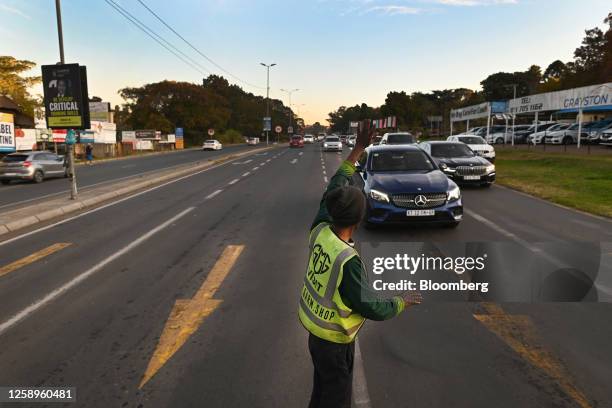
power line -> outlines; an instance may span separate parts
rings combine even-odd
[[[147,26],[118,4],[112,0],[104,0],[109,5],[116,11],[155,41],[178,58],[203,75],[210,74],[212,73],[207,69],[180,50],[175,46]]]
[[[187,40],[163,19],[149,7],[145,3],[143,0],[137,0],[140,4],[165,26],[190,47],[200,55],[212,64],[223,72],[234,78],[234,79],[247,85],[259,89],[265,89],[267,88],[255,85],[243,80],[230,72],[217,63],[201,51],[190,42]]]

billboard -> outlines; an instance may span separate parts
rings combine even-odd
[[[509,101],[509,113],[514,114],[530,113],[561,110],[564,109],[589,108],[608,105],[612,104],[612,82],[603,84],[547,93],[533,95],[514,99]]]
[[[15,151],[16,143],[15,139],[14,118],[13,114],[7,113],[0,113],[0,152],[11,152]]]
[[[37,139],[37,129],[15,129],[15,151],[27,151],[36,149]]]
[[[79,64],[61,64],[56,65],[48,65],[42,66],[42,71],[45,113],[48,128],[65,129],[87,129],[89,126],[89,110],[87,92],[85,67],[80,67]]]
[[[156,139],[156,130],[137,130],[136,129],[135,134],[136,139]]]
[[[91,121],[91,130],[93,131],[95,143],[112,144],[117,143],[116,136],[116,124],[109,122]]]
[[[89,102],[89,106],[90,116],[91,121],[110,122],[110,103],[106,102]]]

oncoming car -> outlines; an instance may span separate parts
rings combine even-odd
[[[476,184],[488,187],[495,181],[496,175],[495,166],[485,158],[478,156],[464,143],[458,142],[431,141],[422,143],[419,146],[429,154],[445,174],[459,184]]]
[[[222,145],[218,140],[210,139],[212,140],[207,140],[203,143],[202,150],[220,150],[222,149]]]
[[[442,172],[430,156],[416,145],[378,145],[367,148],[358,164],[358,170],[363,181],[363,190],[367,200],[366,225],[425,223],[438,224],[455,227],[462,221],[463,207],[459,187]]]
[[[323,144],[323,151],[342,151],[343,149],[343,145],[338,136],[328,136],[324,139]]]

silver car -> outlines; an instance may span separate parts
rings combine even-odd
[[[326,151],[341,151],[343,150],[343,146],[341,141],[339,137],[337,136],[327,136],[324,141],[323,144],[323,150]]]
[[[33,151],[31,152],[20,152],[8,154],[0,162],[0,182],[3,184],[8,184],[13,180],[30,180],[39,183],[48,178],[57,177],[67,177],[69,174],[64,157],[51,152],[43,151]]]

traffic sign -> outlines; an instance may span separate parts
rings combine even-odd
[[[282,131],[282,127],[279,125],[278,124],[275,128],[275,132],[277,133],[281,133]]]
[[[213,136],[215,134],[215,130],[211,128],[209,129],[208,130],[208,134],[209,136]]]
[[[76,133],[73,129],[69,129],[66,134],[65,143],[68,145],[72,145],[76,143]]]

